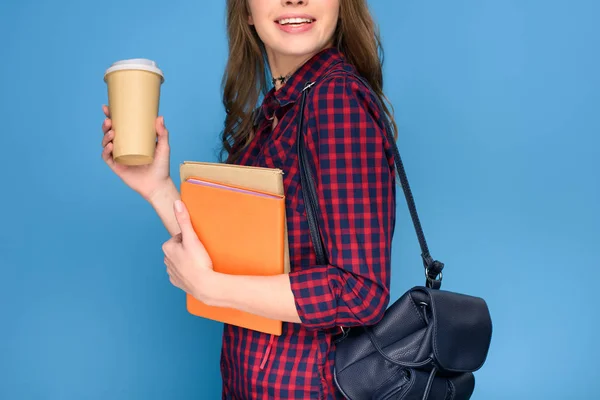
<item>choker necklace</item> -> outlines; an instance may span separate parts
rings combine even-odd
[[[285,76],[281,76],[274,78],[272,78],[272,81],[273,85],[277,85],[275,84],[279,81],[282,86],[291,76],[291,74],[289,74]]]

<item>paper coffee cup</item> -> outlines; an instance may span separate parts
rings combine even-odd
[[[114,133],[113,146],[113,159],[120,164],[129,165],[145,165],[153,162],[156,143],[156,132],[155,123],[158,116],[160,99],[160,89],[164,79],[164,74],[152,60],[138,58],[119,61],[106,70],[104,77],[108,91],[108,104]]]

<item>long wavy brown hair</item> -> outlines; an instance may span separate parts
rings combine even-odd
[[[264,46],[254,27],[248,23],[249,9],[247,0],[227,0],[227,26],[229,50],[228,59],[222,82],[223,94],[222,100],[226,113],[224,129],[221,135],[222,144],[221,157],[226,153],[228,162],[235,162],[244,148],[253,139],[253,111],[258,105],[259,98],[269,90],[267,83],[267,61]],[[366,0],[340,0],[340,8],[338,24],[334,35],[333,42],[346,58],[369,83],[380,100],[392,126],[394,137],[397,138],[397,127],[393,117],[393,108],[386,105],[387,99],[383,93],[383,50],[378,29],[369,10]]]

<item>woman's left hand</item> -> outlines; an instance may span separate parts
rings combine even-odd
[[[171,283],[201,301],[205,300],[206,294],[206,289],[209,285],[208,280],[213,272],[212,261],[205,248],[198,238],[192,226],[189,214],[183,202],[177,200],[174,204],[174,212],[181,232],[170,239],[163,244],[162,248],[165,255],[164,260]]]

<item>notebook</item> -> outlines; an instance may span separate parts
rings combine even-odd
[[[193,228],[212,259],[214,270],[221,273],[243,275],[275,275],[285,273],[285,197],[281,195],[201,178],[191,175],[181,183],[181,198],[189,212]],[[186,293],[187,310],[193,315],[258,331],[281,336],[282,322],[230,308],[211,306],[207,305]]]
[[[280,195],[284,195],[283,172],[281,169],[249,166],[230,164],[193,161],[184,161],[180,166],[180,181],[183,182],[192,176],[224,184],[227,184],[252,190],[256,190]],[[290,268],[289,261],[289,255],[287,225],[286,223],[285,231],[284,266],[285,273],[289,273]]]

